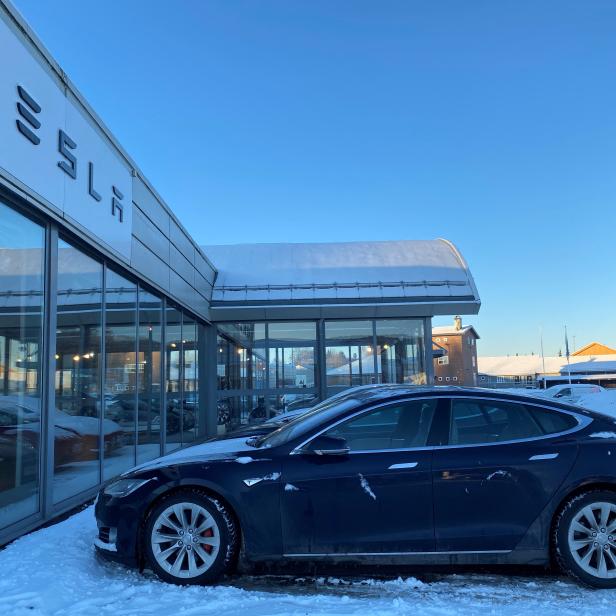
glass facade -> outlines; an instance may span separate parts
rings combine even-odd
[[[107,268],[105,290],[105,363],[103,401],[104,414],[103,431],[105,442],[105,452],[103,470],[103,481],[108,480],[134,465],[135,457],[137,405],[137,377],[138,373],[137,356],[137,285]]]
[[[139,295],[138,318],[138,363],[137,386],[137,447],[136,458],[138,464],[148,461],[159,456],[160,452],[161,427],[162,383],[162,350],[163,346],[162,319],[163,302],[160,298],[140,288]]]
[[[33,220],[0,201],[0,532],[31,516],[50,515],[96,489],[102,483],[139,463],[158,457],[165,450],[171,450],[205,438],[206,423],[199,395],[199,356],[200,334],[206,326],[193,318],[188,312],[114,269],[114,265],[88,251],[68,237],[58,237],[58,228],[50,222]]]
[[[329,319],[220,323],[213,327],[195,319],[188,309],[159,294],[114,261],[88,248],[55,223],[0,203],[0,535],[21,521],[46,519],[90,496],[99,485],[134,466],[211,436],[225,433],[243,424],[257,423],[280,414],[300,411],[348,387],[376,383],[426,384],[425,319]],[[205,339],[216,341],[216,349],[208,349],[217,360],[200,366]]]
[[[11,524],[39,511],[40,492],[39,469],[40,465],[42,425],[41,406],[41,366],[44,294],[45,229],[6,206],[0,203],[0,526]]]
[[[425,362],[424,319],[348,320],[295,321],[256,323],[222,323],[217,325],[217,403],[218,433],[224,433],[243,424],[256,423],[279,414],[301,409],[352,386],[381,383],[425,384],[427,380]]]
[[[57,273],[58,285],[55,369],[55,409],[50,409],[56,430],[61,431],[54,450],[54,474],[53,499],[56,503],[96,485],[100,482],[100,459],[101,437],[100,431],[101,395],[101,377],[100,366],[102,350],[103,282],[103,265],[61,239],[58,243],[58,256]],[[116,424],[107,420],[103,424],[105,428],[105,444],[118,436],[122,429]]]
[[[381,383],[399,383],[421,385],[427,383],[425,359],[424,319],[381,319],[366,321],[325,321],[325,346],[327,390],[329,395],[351,386]]]
[[[218,325],[217,347],[217,380],[218,386],[217,417],[218,433],[222,434],[243,424],[257,423],[276,415],[306,406],[318,399],[317,357],[317,323],[313,321],[291,321],[287,322],[252,323],[226,323]]]

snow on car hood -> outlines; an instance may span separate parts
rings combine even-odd
[[[239,438],[206,442],[183,449],[177,451],[138,466],[126,472],[122,476],[145,470],[150,470],[176,464],[182,464],[205,460],[234,458],[236,454],[243,453],[249,451],[255,452],[255,448],[248,445],[246,437]]]
[[[56,426],[75,432],[81,435],[89,435],[98,436],[99,432],[99,418],[76,415],[71,415],[57,409],[54,418],[54,422]],[[121,427],[116,423],[108,419],[103,419],[103,430],[105,435],[121,431]]]

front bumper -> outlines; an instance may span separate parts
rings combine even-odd
[[[94,546],[98,554],[106,559],[133,566],[139,565],[139,555],[138,546],[140,529],[139,524],[141,513],[134,505],[106,495],[101,491],[98,496],[95,508],[95,513],[98,529],[98,535],[94,541]]]

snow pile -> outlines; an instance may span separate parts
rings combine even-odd
[[[236,577],[216,587],[177,587],[160,582],[150,573],[141,574],[118,565],[100,562],[95,558],[92,542],[96,535],[96,525],[91,507],[67,520],[19,539],[0,552],[0,616],[194,616],[260,616],[323,615],[352,616],[402,614],[436,616],[490,614],[509,616],[524,614],[541,614],[545,616],[612,614],[616,591],[589,591],[565,579],[550,577],[515,577],[490,574],[422,576],[422,581],[413,578],[384,581],[362,579],[273,577]]]

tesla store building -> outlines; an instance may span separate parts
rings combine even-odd
[[[0,57],[4,59],[0,76],[0,545],[92,497],[102,483],[134,465],[248,423],[305,406],[352,385],[389,382],[425,384],[432,382],[431,316],[477,313],[481,301],[466,263],[454,246],[445,240],[324,244],[198,245],[68,79],[18,13],[4,0],[0,0]]]

